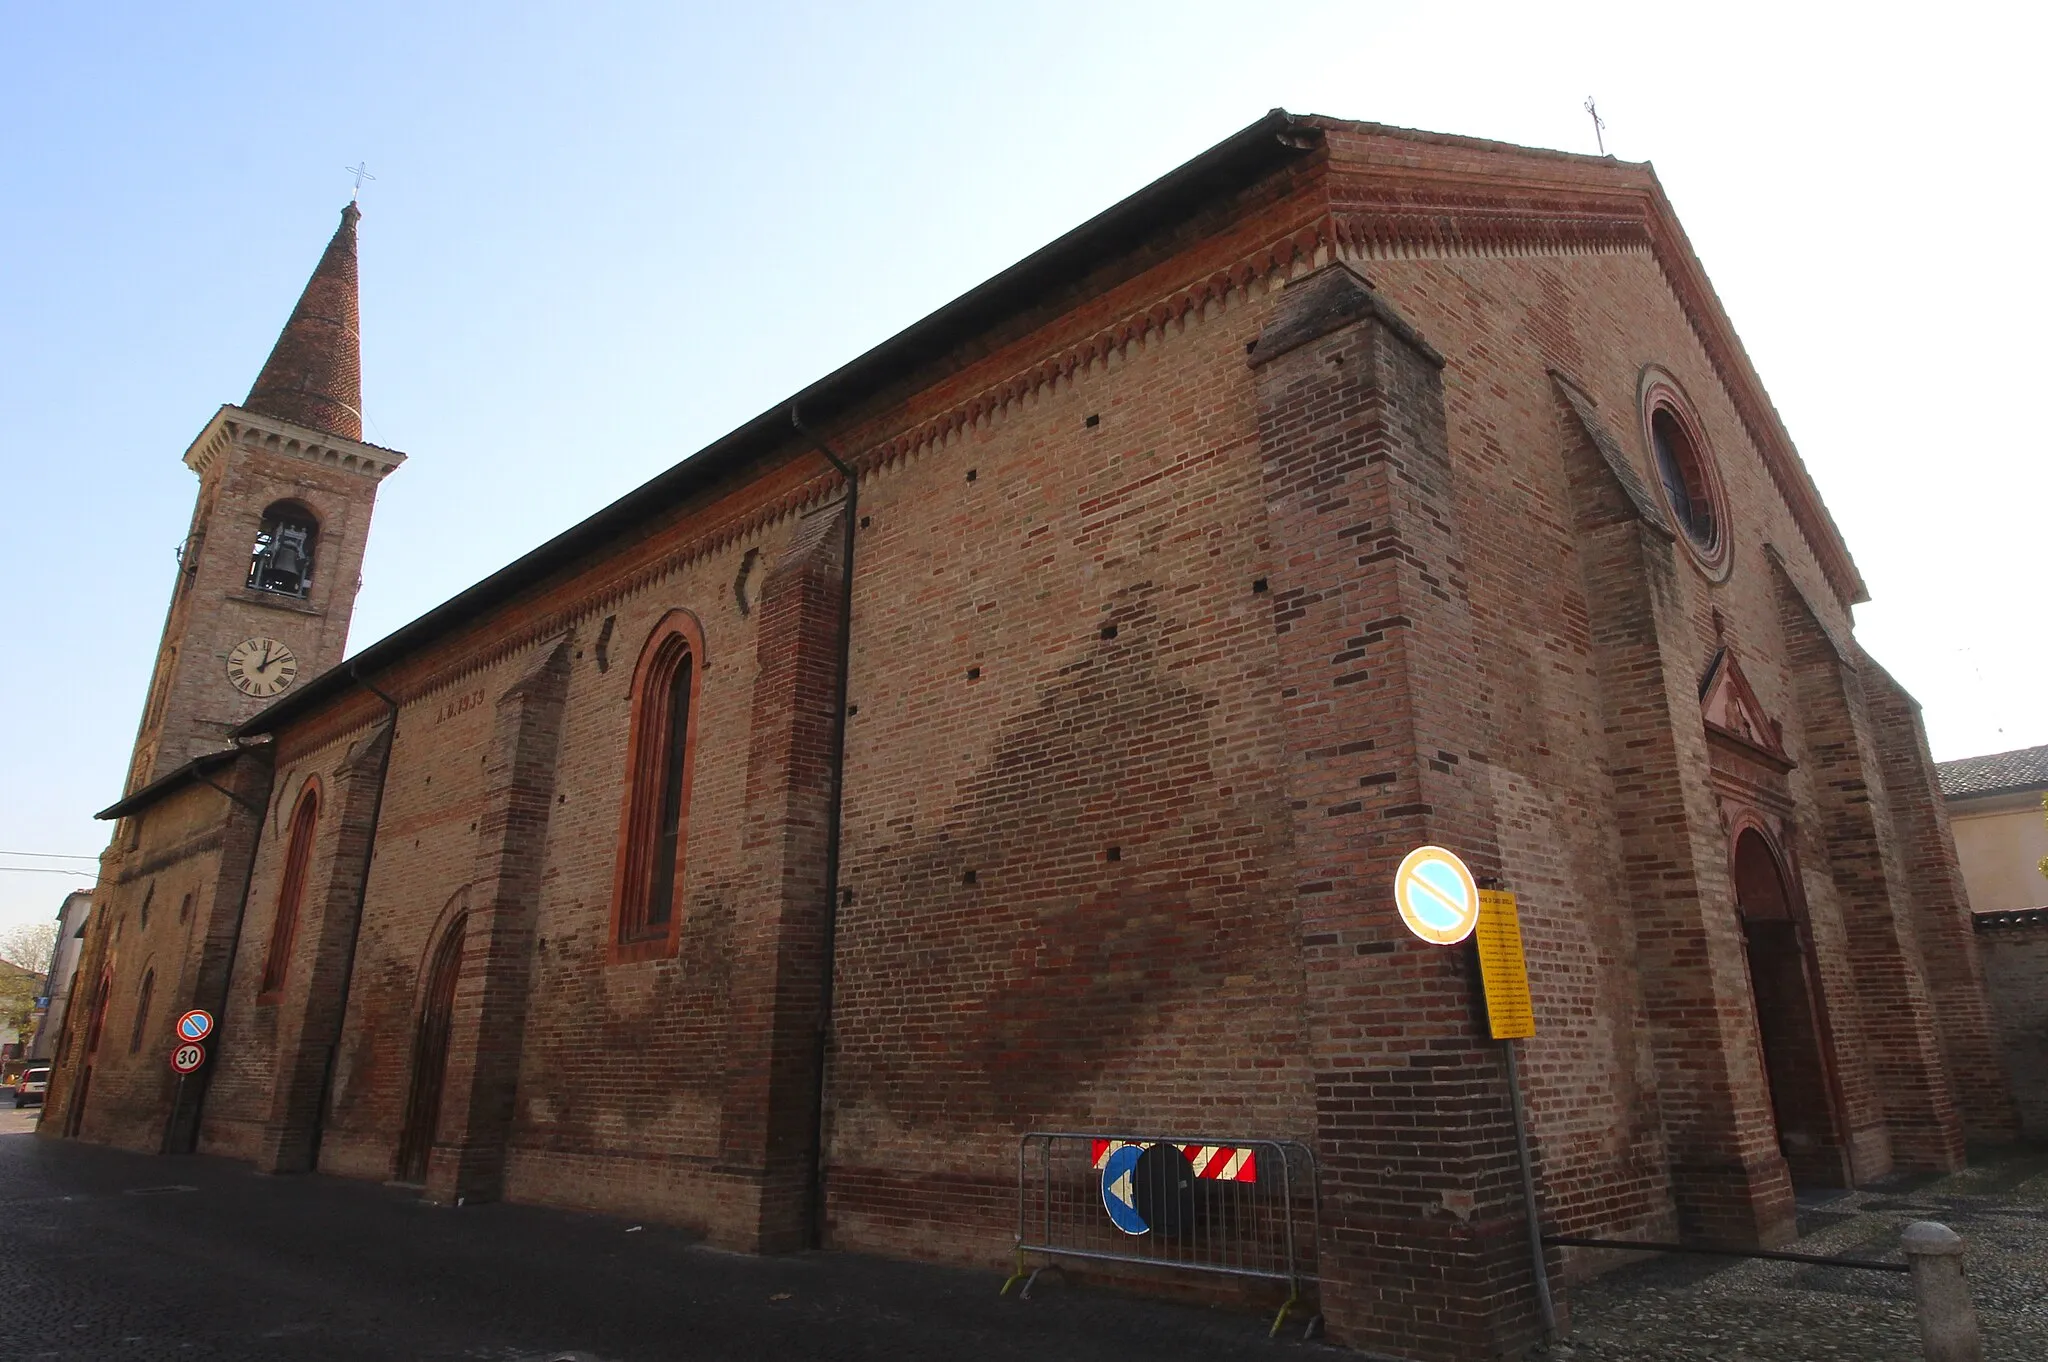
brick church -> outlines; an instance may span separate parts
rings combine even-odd
[[[2013,1137],[1953,847],[1915,703],[1853,639],[1858,571],[1649,166],[1275,111],[360,653],[343,651],[376,494],[405,456],[362,441],[353,205],[245,401],[221,407],[186,452],[198,498],[91,923],[44,1134],[421,1186],[427,1198],[543,1202],[682,1224],[738,1250],[837,1249],[1007,1268],[1018,1236],[1019,1138],[1032,1131],[1195,1133],[1300,1142],[1320,1172],[1314,1276],[1332,1338],[1405,1358],[1514,1357],[1540,1334],[1502,1051],[1475,1019],[1471,957],[1407,933],[1389,887],[1404,852],[1434,842],[1518,897],[1538,1023],[1520,1052],[1543,1221],[1551,1234],[1774,1244],[1793,1236],[1794,1191],[1960,1166],[1967,1141]],[[197,1073],[170,1071],[173,1020],[193,1006],[218,1019]],[[1621,1256],[1550,1249],[1561,1290]]]

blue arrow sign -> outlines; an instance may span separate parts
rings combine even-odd
[[[1113,1223],[1126,1234],[1141,1235],[1148,1233],[1151,1227],[1140,1214],[1136,1205],[1136,1167],[1145,1147],[1126,1143],[1110,1153],[1102,1169],[1102,1194],[1105,1207]]]

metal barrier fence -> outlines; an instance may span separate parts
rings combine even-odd
[[[1026,1300],[1039,1274],[1060,1259],[1094,1260],[1280,1281],[1289,1293],[1272,1325],[1275,1333],[1300,1296],[1303,1283],[1314,1281],[1320,1212],[1317,1170],[1312,1152],[1300,1142],[1285,1140],[1071,1132],[1030,1132],[1019,1138],[1017,1271],[1002,1287],[1004,1295],[1021,1279]],[[1027,1254],[1048,1260],[1027,1272]]]

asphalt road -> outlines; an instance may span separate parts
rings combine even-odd
[[[674,1359],[875,1359],[879,1362],[1032,1359],[1174,1362],[1344,1355],[1300,1341],[1267,1342],[1260,1318],[1047,1285],[1029,1303],[997,1297],[1001,1277],[834,1254],[758,1258],[711,1251],[675,1229],[518,1206],[433,1207],[404,1190],[327,1177],[262,1177],[240,1164],[199,1158],[161,1159],[34,1137],[35,1111],[0,1105],[0,1358],[60,1362],[399,1359],[515,1362],[653,1362]]]

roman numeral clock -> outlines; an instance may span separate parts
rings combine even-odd
[[[230,683],[243,694],[257,698],[270,698],[284,691],[295,678],[299,664],[292,650],[280,641],[263,637],[251,637],[237,644],[227,655],[226,672]]]

